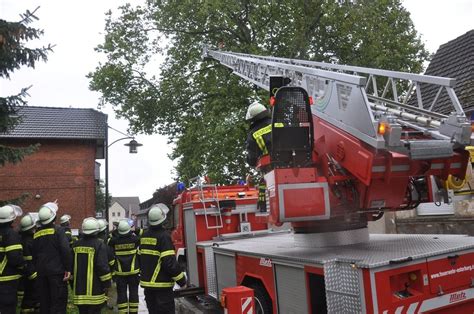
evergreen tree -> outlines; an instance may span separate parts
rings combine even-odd
[[[52,45],[39,48],[29,48],[25,46],[25,43],[31,40],[40,38],[44,31],[27,26],[38,18],[34,15],[38,8],[31,12],[28,9],[25,14],[20,14],[20,21],[16,22],[9,22],[0,18],[0,78],[5,79],[9,79],[12,72],[20,68],[21,66],[34,67],[37,61],[46,61],[48,52],[52,51]],[[7,96],[6,97],[0,96],[0,134],[8,134],[22,120],[18,113],[19,108],[27,104],[25,100],[28,88],[23,88],[17,95]],[[24,147],[10,146],[3,141],[0,144],[0,168],[7,163],[17,163],[22,161],[25,156],[33,153],[38,149],[38,145],[32,145]],[[19,198],[12,201],[20,201],[22,197]],[[0,203],[7,202],[2,200]]]

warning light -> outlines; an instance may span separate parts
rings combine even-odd
[[[313,97],[311,96],[309,96],[309,104],[312,105],[314,104]]]
[[[274,107],[273,106],[275,105],[276,101],[275,97],[273,96],[271,96],[270,99],[270,106]]]
[[[378,134],[383,135],[385,134],[388,128],[388,127],[385,122],[384,124],[383,122],[381,123],[379,123],[378,128]]]

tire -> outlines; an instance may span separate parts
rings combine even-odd
[[[272,301],[266,290],[261,284],[257,283],[253,283],[248,285],[248,287],[254,290],[254,294],[255,312],[257,314],[273,314],[273,306]]]

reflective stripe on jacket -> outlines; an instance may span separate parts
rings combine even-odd
[[[102,305],[107,300],[103,289],[110,287],[112,277],[108,263],[107,252],[107,248],[103,241],[95,237],[85,236],[73,244],[74,259],[73,268],[73,303],[77,305]]]
[[[182,287],[185,283],[185,277],[176,259],[174,248],[170,235],[160,226],[156,227],[152,226],[145,232],[140,240],[140,250],[139,250],[141,265],[141,272],[140,285],[144,288],[172,288],[176,282]]]
[[[136,275],[140,272],[140,268],[138,258],[139,239],[134,233],[130,232],[126,235],[120,235],[111,239],[109,245],[113,251],[115,258],[115,270],[114,274],[118,276]]]
[[[20,237],[10,226],[3,226],[0,230],[0,282],[18,280],[21,276],[20,272],[24,265],[23,254],[23,250]]]

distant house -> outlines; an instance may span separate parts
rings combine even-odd
[[[432,204],[422,204],[415,210],[404,212],[397,212],[396,217],[396,230],[401,233],[457,233],[474,235],[474,198],[473,194],[466,194],[463,199],[451,205],[443,204],[436,205]],[[467,116],[474,121],[474,29],[440,46],[424,74],[429,75],[456,78],[455,92]],[[442,93],[439,97],[435,108],[438,112],[449,114],[452,109],[448,95]],[[437,89],[432,86],[421,86],[423,102],[431,104],[437,93]],[[474,175],[470,183],[471,187],[474,187]]]
[[[25,158],[23,162],[15,165],[8,164],[4,167],[0,167],[0,199],[5,200],[17,198],[22,195],[28,196],[22,206],[24,211],[36,211],[43,204],[47,202],[57,200],[59,204],[58,216],[65,214],[71,214],[73,228],[79,228],[84,217],[95,216],[95,191],[99,173],[95,159],[104,159],[104,148],[107,131],[107,115],[92,109],[42,107],[26,106],[20,108],[18,113],[22,120],[10,133],[0,133],[0,143],[11,146],[26,146],[39,143],[41,146],[37,152]]]
[[[108,219],[109,223],[109,230],[113,230],[113,221],[119,221],[125,218],[131,218],[131,219],[135,218],[140,208],[140,204],[139,197],[112,197],[111,204],[109,211],[109,215]]]

